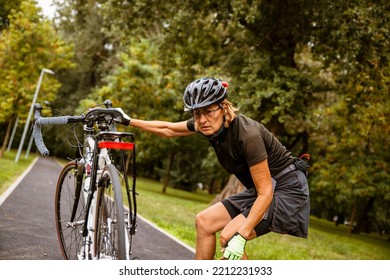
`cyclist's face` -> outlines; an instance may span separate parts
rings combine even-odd
[[[197,126],[200,132],[205,135],[208,136],[212,135],[218,131],[222,125],[223,121],[223,110],[220,106],[216,105],[211,105],[211,106],[197,110],[194,110],[193,113],[194,118],[197,124]]]

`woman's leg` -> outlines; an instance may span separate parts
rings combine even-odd
[[[229,241],[238,230],[249,214],[250,208],[248,208],[241,214],[239,214],[226,225],[222,231],[220,237],[220,242],[222,247],[226,246]],[[258,223],[254,229],[251,233],[247,238],[247,240],[251,240],[257,237],[261,236],[270,232],[270,228],[273,215],[273,211],[274,199],[271,203],[270,208],[268,209],[266,217]],[[246,252],[242,259],[248,259]]]
[[[231,221],[231,217],[223,204],[219,202],[207,208],[198,214],[196,218],[196,259],[201,259],[205,260],[210,259],[214,259],[216,247],[216,232],[220,231]]]
[[[226,247],[228,243],[233,236],[238,230],[246,218],[243,214],[241,214],[237,216],[226,225],[222,231],[220,237],[220,241],[221,247]],[[247,240],[251,240],[257,237],[255,230],[253,230]],[[248,259],[248,258],[245,252],[244,255],[242,259],[244,260]]]

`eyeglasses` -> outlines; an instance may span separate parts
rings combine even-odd
[[[200,119],[201,117],[201,115],[203,115],[207,118],[211,118],[215,116],[215,112],[222,108],[220,107],[219,107],[215,109],[208,109],[200,111],[201,110],[195,111],[193,111],[192,114],[195,119]]]

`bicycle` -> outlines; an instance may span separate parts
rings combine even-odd
[[[49,156],[49,152],[44,143],[41,130],[43,125],[57,125],[72,124],[67,136],[69,138],[70,130],[74,132],[80,156],[66,164],[59,175],[55,195],[55,209],[56,231],[64,259],[93,260],[116,259],[124,260],[131,259],[132,238],[136,232],[137,220],[135,159],[135,137],[133,133],[116,131],[116,124],[129,125],[130,119],[121,108],[113,108],[111,100],[105,100],[105,108],[91,108],[85,115],[50,117],[41,117],[42,105],[35,104],[33,135],[37,149],[44,156]],[[130,166],[130,173],[133,180],[131,189],[128,180],[128,173],[125,157],[125,151],[128,151]],[[78,122],[83,124],[83,138],[81,142],[75,131],[75,126]],[[113,154],[115,150],[119,150],[120,157],[119,170],[115,164],[115,159]],[[123,202],[122,187],[124,183],[127,207]]]

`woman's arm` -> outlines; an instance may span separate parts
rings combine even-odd
[[[149,132],[150,132],[163,137],[169,137],[186,136],[195,133],[187,129],[187,121],[178,122],[156,121],[158,120],[152,121],[148,121],[136,119],[131,119],[130,126]]]
[[[232,260],[241,259],[245,256],[245,247],[247,240],[251,240],[257,236],[254,230],[255,226],[260,222],[269,206],[271,204],[273,195],[272,180],[268,166],[267,160],[264,160],[249,168],[257,191],[257,197],[249,213],[247,218],[243,220],[241,225],[238,229],[236,234],[231,238],[224,250],[223,258]]]
[[[269,207],[272,201],[273,195],[272,179],[270,173],[267,160],[264,160],[250,167],[250,171],[257,190],[257,197],[252,207],[246,220],[241,226],[238,231],[244,238],[249,239],[253,234],[253,230],[256,225],[261,221],[265,213]]]

